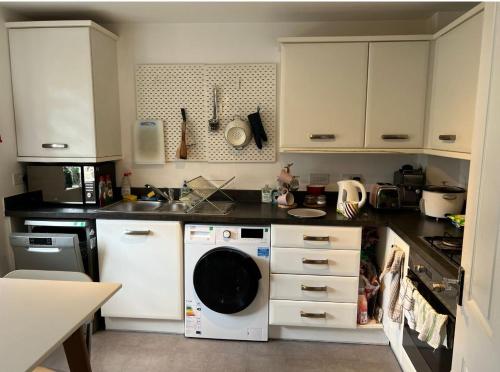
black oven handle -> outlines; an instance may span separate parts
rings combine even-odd
[[[458,279],[458,283],[459,287],[458,296],[457,302],[458,306],[462,306],[463,302],[464,283],[465,275],[465,271],[463,267],[461,267],[459,268]]]

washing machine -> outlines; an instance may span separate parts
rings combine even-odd
[[[270,247],[270,226],[239,226],[197,225],[187,224],[185,228],[185,247],[184,251],[185,277],[185,337],[258,341],[268,341],[269,273]]]

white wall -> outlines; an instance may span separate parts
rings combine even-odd
[[[288,36],[344,35],[424,33],[429,31],[430,23],[422,21],[396,22],[346,22],[324,23],[238,23],[208,24],[197,23],[117,24],[105,25],[120,36],[118,44],[119,75],[122,131],[122,144],[124,159],[118,163],[119,174],[125,169],[132,169],[132,186],[141,186],[148,182],[163,187],[179,187],[184,179],[188,179],[201,174],[212,179],[224,179],[236,175],[235,183],[230,187],[244,189],[257,189],[268,183],[273,184],[281,166],[289,162],[294,162],[293,171],[300,176],[302,185],[308,184],[309,172],[322,172],[329,173],[333,184],[343,173],[361,173],[368,184],[379,181],[391,182],[393,172],[405,163],[415,163],[422,160],[416,156],[404,155],[333,155],[279,154],[277,163],[242,164],[179,163],[175,162],[159,166],[140,166],[132,164],[131,143],[131,125],[136,120],[135,97],[134,68],[137,63],[219,63],[270,62],[279,63],[279,47],[276,38]],[[334,183],[329,189],[335,189]]]
[[[0,217],[0,277],[9,270],[10,260],[9,250],[7,250],[8,224],[5,223],[3,201],[4,197],[19,193],[23,191],[23,186],[13,186],[12,175],[22,171],[20,166],[16,159],[17,150],[16,144],[12,98],[9,55],[7,32],[4,26],[4,22],[8,16],[10,21],[13,17],[0,7],[0,114],[0,133],[2,140],[0,144],[0,203],[2,207]]]

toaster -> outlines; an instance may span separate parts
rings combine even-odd
[[[385,183],[377,183],[372,186],[370,193],[369,201],[372,206],[377,209],[400,209],[400,201],[399,188],[393,184]]]

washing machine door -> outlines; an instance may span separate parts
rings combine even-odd
[[[194,288],[198,297],[203,304],[210,309],[218,313],[229,314],[240,312],[246,308],[252,303],[256,296],[261,276],[260,270],[254,260],[247,254],[241,251],[228,247],[220,247],[211,250],[204,254],[199,260],[194,268],[193,279]]]

